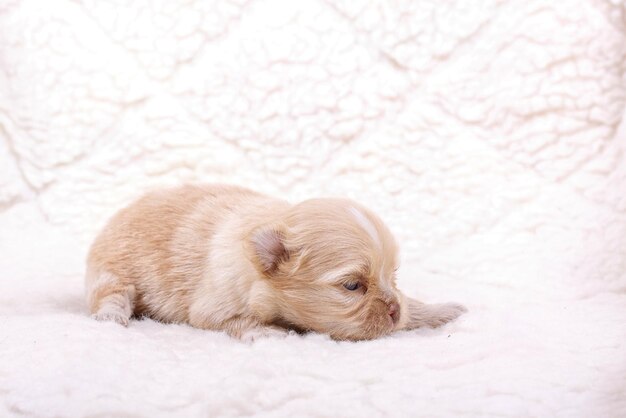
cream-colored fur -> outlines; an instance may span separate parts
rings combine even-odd
[[[356,340],[377,338],[395,330],[439,326],[459,316],[465,309],[459,304],[427,305],[405,296],[396,288],[397,246],[390,232],[380,219],[361,205],[346,199],[313,199],[294,205],[240,187],[220,185],[188,186],[150,193],[116,214],[96,239],[89,254],[86,281],[88,307],[97,320],[112,320],[126,326],[131,316],[148,316],[160,321],[186,323],[199,328],[224,331],[232,336],[246,340],[275,335],[285,335],[289,329],[326,333],[336,339]],[[359,284],[355,290],[347,289],[353,284]]]

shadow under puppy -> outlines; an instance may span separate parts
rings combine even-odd
[[[234,337],[249,341],[259,337],[286,334],[289,328],[324,333],[337,340],[360,340],[377,338],[398,330],[438,326],[453,320],[466,310],[460,305],[451,303],[428,305],[405,296],[396,287],[395,274],[398,264],[398,247],[389,230],[377,216],[362,206],[348,199],[312,199],[294,205],[240,187],[221,185],[186,186],[149,193],[114,216],[93,243],[88,257],[86,280],[88,306],[95,319],[114,321],[126,326],[132,315],[144,315],[163,322],[188,323],[197,328],[224,331]]]

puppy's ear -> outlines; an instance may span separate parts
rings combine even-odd
[[[251,241],[254,252],[263,272],[267,275],[270,275],[276,271],[281,263],[289,259],[289,253],[284,244],[285,235],[279,227],[274,226],[260,229],[253,233]]]

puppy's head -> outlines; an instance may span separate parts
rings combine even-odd
[[[335,339],[361,340],[375,338],[389,333],[397,327],[401,314],[400,310],[401,296],[395,285],[395,271],[398,264],[397,245],[389,230],[377,216],[358,204],[346,199],[313,199],[301,203],[292,208],[278,223],[259,229],[253,234],[252,243],[260,270],[274,290],[275,300],[281,319],[300,328],[328,334]]]

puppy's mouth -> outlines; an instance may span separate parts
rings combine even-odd
[[[385,317],[387,318],[381,318],[377,321],[369,321],[369,323],[363,326],[362,331],[363,335],[356,339],[365,340],[370,340],[382,337],[391,334],[395,329],[397,322],[397,320],[390,316]]]
[[[397,322],[397,320],[393,320],[395,319],[391,316],[388,316],[388,322],[390,330],[393,330],[394,327]]]
[[[382,306],[375,317],[371,318],[372,322],[369,323],[376,322],[378,326],[371,327],[377,331],[379,336],[387,335],[394,331],[396,327],[400,320],[400,305],[396,302],[389,303],[385,303],[383,309]]]

